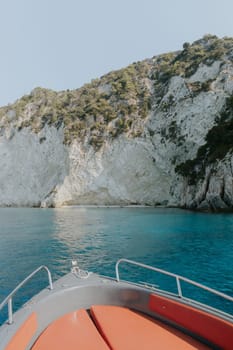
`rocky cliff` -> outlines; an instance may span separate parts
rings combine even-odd
[[[37,88],[13,104],[0,108],[0,206],[56,206],[80,204],[117,204],[121,205],[136,204],[175,206],[203,210],[233,210],[233,158],[232,154],[233,138],[233,39],[229,38],[220,39],[214,36],[207,35],[191,44],[184,43],[183,50],[153,57],[144,61],[135,63],[122,70],[112,72],[76,90],[58,92]]]

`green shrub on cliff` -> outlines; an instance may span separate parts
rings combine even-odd
[[[70,144],[74,139],[87,140],[91,137],[90,142],[98,147],[103,144],[105,139],[125,134],[129,137],[139,137],[143,131],[143,124],[153,107],[158,105],[167,91],[170,79],[174,76],[178,75],[186,78],[195,72],[201,63],[210,65],[217,59],[221,59],[224,55],[232,53],[233,40],[229,38],[219,39],[215,36],[207,35],[192,44],[184,43],[182,51],[164,54],[139,62],[134,63],[123,69],[111,72],[98,79],[94,80],[77,90],[57,92],[41,88],[34,89],[30,94],[23,97],[10,106],[0,108],[0,120],[11,124],[20,130],[25,127],[30,127],[34,132],[38,132],[47,125],[52,125],[57,128],[64,127],[64,142]],[[209,92],[211,81],[200,84],[189,84],[190,91],[194,94],[203,91]],[[173,101],[161,103],[160,109],[166,113],[172,105]],[[93,135],[92,130],[98,130],[98,135]]]

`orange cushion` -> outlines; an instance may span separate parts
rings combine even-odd
[[[207,346],[203,345],[190,337],[170,327],[165,326],[161,323],[144,316],[125,308],[114,306],[109,306],[99,305],[91,307],[91,313],[102,335],[112,350],[145,350],[149,349],[164,350],[180,350],[209,349]]]
[[[32,313],[18,330],[9,343],[5,349],[6,350],[25,350],[26,347],[29,343],[35,333],[37,329],[37,318],[35,313]]]
[[[93,323],[88,314],[85,310],[81,309],[82,310],[75,311],[65,315],[51,323],[47,328],[36,341],[31,350],[79,350],[109,350],[107,345],[97,330]]]

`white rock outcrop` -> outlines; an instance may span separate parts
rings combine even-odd
[[[68,151],[62,142],[63,136],[62,128],[58,131],[53,127],[46,127],[38,134],[33,133],[27,128],[19,131],[14,131],[14,136],[9,138],[9,132],[7,129],[0,138],[0,164],[1,168],[0,173],[0,206],[40,206],[42,202],[57,185],[62,182],[68,171]]]
[[[170,178],[168,174],[158,165],[157,165],[153,156],[154,150],[153,145],[145,139],[135,139],[129,140],[122,137],[110,144],[106,144],[97,155],[92,149],[84,150],[83,145],[76,143],[72,145],[69,156],[70,162],[69,174],[66,176],[62,185],[58,186],[54,199],[55,205],[72,204],[104,204],[108,205],[115,204],[145,204],[154,205],[162,202],[167,203],[169,196]]]

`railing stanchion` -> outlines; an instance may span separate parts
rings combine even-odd
[[[48,268],[46,270],[48,274],[49,285],[50,287],[49,286],[50,290],[53,290],[53,286],[51,274]]]
[[[177,285],[178,295],[181,299],[182,297],[182,291],[179,277],[177,275],[176,277],[176,281]]]
[[[9,298],[8,303],[8,324],[12,324],[13,322],[13,317],[12,302],[12,298]]]
[[[118,266],[120,262],[120,259],[116,264],[115,268],[116,274],[116,279],[118,283],[119,281],[119,273]]]

